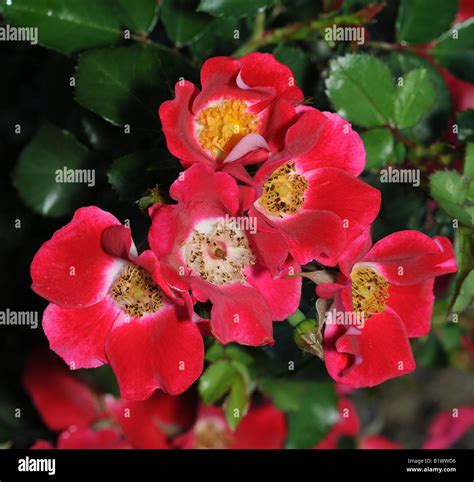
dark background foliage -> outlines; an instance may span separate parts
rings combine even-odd
[[[0,184],[0,223],[1,309],[42,312],[47,303],[30,290],[29,264],[40,245],[69,220],[76,207],[94,204],[114,213],[121,221],[130,220],[137,246],[145,247],[148,222],[145,208],[160,194],[165,197],[169,186],[180,170],[179,163],[168,153],[156,111],[160,103],[173,96],[173,85],[181,76],[197,82],[202,61],[214,55],[241,55],[253,51],[270,52],[292,69],[301,88],[314,107],[344,113],[363,137],[369,159],[363,179],[382,190],[383,206],[373,231],[375,239],[400,229],[418,229],[430,235],[444,234],[456,242],[460,274],[440,281],[432,334],[413,344],[419,368],[414,374],[370,390],[360,390],[354,395],[367,432],[384,433],[408,447],[420,446],[429,420],[440,410],[473,403],[472,359],[465,347],[472,342],[472,292],[472,242],[474,149],[466,147],[473,138],[473,110],[457,115],[445,80],[421,46],[439,38],[432,52],[434,60],[465,81],[474,82],[474,34],[472,21],[464,26],[455,50],[446,36],[459,8],[457,1],[275,0],[120,0],[0,0],[1,25],[39,27],[39,46],[21,42],[0,42],[0,104],[0,158],[2,162]],[[22,448],[47,432],[20,384],[24,361],[34,347],[48,344],[40,328],[0,326],[0,442]],[[297,368],[290,378],[317,383],[314,397],[324,409],[335,402],[330,381],[320,360],[302,353],[293,342],[293,327],[287,322],[276,327],[276,347],[246,351],[259,372],[270,378],[286,375],[288,360],[295,360]],[[428,97],[426,103],[410,107],[416,123],[399,118],[376,122],[369,106],[396,96],[379,81],[386,74],[392,81],[416,69],[423,69],[412,90],[416,98]],[[56,185],[53,171],[63,166],[95,169],[96,186]],[[421,186],[380,183],[380,170],[388,165],[421,169]],[[333,25],[366,27],[366,43],[325,41],[323,28]],[[116,392],[113,378],[107,368],[82,373],[99,389]],[[357,72],[363,85],[372,87],[355,98],[340,62],[353,54],[345,68]],[[314,317],[314,290],[308,283],[301,309],[306,317]],[[448,321],[454,303],[459,303],[460,323],[454,324]],[[315,440],[300,440],[296,433],[288,446],[314,445]],[[315,431],[329,429],[323,415]],[[60,14],[65,11],[75,22],[66,24]],[[454,120],[461,128],[458,135],[451,134]],[[453,230],[453,219],[460,219],[460,227]],[[13,416],[16,407],[22,409],[22,417]],[[470,445],[466,438],[459,446]],[[210,363],[220,361],[220,353]]]

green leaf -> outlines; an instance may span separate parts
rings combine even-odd
[[[221,360],[209,366],[204,372],[200,378],[198,388],[201,398],[205,404],[210,404],[217,401],[227,393],[231,387],[234,377],[237,373],[235,368],[229,361]]]
[[[395,144],[393,152],[393,155],[391,159],[393,163],[393,164],[398,165],[402,164],[405,160],[406,152],[406,147],[404,143],[400,141],[399,141],[395,143]]]
[[[395,126],[402,129],[415,125],[430,108],[434,102],[435,94],[433,87],[426,69],[417,69],[409,72],[403,79],[403,85],[397,87],[394,101],[395,105],[394,120]]]
[[[474,298],[474,269],[468,273],[461,285],[460,291],[453,306],[452,311],[459,313],[463,311],[473,302]]]
[[[431,194],[437,200],[445,200],[455,204],[462,205],[466,197],[466,186],[462,177],[460,174],[454,171],[438,171],[430,176]]]
[[[309,65],[309,59],[303,50],[299,47],[289,46],[281,44],[273,51],[273,54],[278,61],[288,66],[293,73],[296,83],[301,86],[303,83],[306,71]]]
[[[283,379],[261,381],[260,389],[270,397],[276,407],[283,411],[288,413],[288,429],[287,448],[311,448],[321,440],[328,432],[333,424],[337,422],[339,418],[337,406],[337,399],[332,383],[303,382]]]
[[[88,149],[78,142],[69,132],[61,130],[51,125],[44,125],[36,134],[22,152],[14,176],[14,184],[25,204],[36,212],[48,217],[59,217],[70,213],[75,205],[79,193],[88,187],[86,183],[62,182],[62,178],[57,177],[59,171],[63,172],[64,168],[70,169],[83,169],[90,156]]]
[[[225,356],[225,347],[217,342],[215,342],[206,350],[205,359],[207,361],[212,362],[216,362],[219,360],[223,359]]]
[[[327,93],[337,112],[348,120],[364,127],[375,127],[385,125],[390,121],[393,111],[393,103],[394,89],[393,80],[389,69],[383,62],[371,56],[362,54],[351,54],[331,60],[329,76],[326,80]]]
[[[421,68],[427,70],[430,81],[434,89],[436,102],[433,102],[429,109],[415,125],[404,132],[407,137],[416,139],[417,141],[425,143],[430,143],[441,136],[448,126],[451,114],[452,106],[450,94],[444,79],[436,67],[429,63],[426,59],[405,52],[403,53],[392,53],[389,57],[389,63],[396,77],[404,77],[412,70]]]
[[[472,215],[463,205],[466,199],[467,193],[467,184],[463,178],[457,172],[451,171],[438,171],[430,176],[430,181],[431,193],[433,197],[444,210],[452,217],[459,220],[463,224],[469,226],[474,225],[474,219]]]
[[[205,12],[214,16],[231,17],[238,18],[252,16],[256,15],[259,11],[274,5],[277,0],[201,0],[199,4],[198,11]]]
[[[209,26],[205,31],[205,35],[200,36],[192,42],[189,46],[193,56],[197,59],[199,63],[203,63],[207,58],[221,54],[228,54],[228,52],[233,51],[238,47],[240,40],[233,37],[236,30],[240,32],[238,19],[229,18],[219,18],[213,17]]]
[[[163,153],[162,149],[149,149],[151,150],[142,151],[126,155],[114,160],[107,174],[108,181],[119,195],[120,199],[130,201],[135,201],[150,187],[149,166],[151,161],[157,161],[162,159]]]
[[[65,2],[61,0],[1,0],[6,18],[9,23],[18,27],[38,27],[38,41],[42,45],[68,55],[89,48],[103,46],[118,42],[121,38],[121,28],[120,22],[109,0],[86,0]]]
[[[202,14],[196,13],[193,7],[188,0],[163,0],[161,8],[161,18],[167,34],[174,44],[180,47],[190,44],[198,40],[209,28],[214,18]]]
[[[180,77],[185,77],[189,72],[189,68],[179,55],[170,53],[167,49],[155,44],[142,44],[129,47],[125,47],[98,49],[84,53],[80,56],[77,68],[75,97],[77,101],[83,106],[95,112],[114,124],[119,125],[130,125],[132,130],[138,128],[153,130],[158,130],[159,124],[157,109],[161,103],[171,97],[172,93],[171,89]]]
[[[464,166],[463,175],[466,177],[474,178],[474,143],[469,143],[467,146]]]
[[[460,141],[465,142],[470,142],[474,141],[474,109],[469,109],[462,112],[458,112],[456,116],[456,120],[458,127],[458,137]]]
[[[401,0],[396,24],[397,34],[397,40],[413,44],[426,43],[434,39],[449,29],[456,15],[458,3],[457,0]]]
[[[246,415],[250,401],[250,397],[247,389],[246,384],[241,376],[236,376],[233,380],[231,387],[229,396],[226,399],[223,405],[224,413],[227,422],[233,431],[244,417]]]
[[[379,128],[364,132],[361,136],[365,147],[367,160],[366,169],[376,169],[385,166],[393,153],[394,147],[394,139],[389,129],[383,128]]]
[[[474,83],[474,19],[471,19],[456,25],[449,31],[442,35],[437,43],[431,51],[433,56],[438,63],[459,78],[468,82]]]
[[[146,35],[152,31],[158,19],[158,2],[155,0],[112,0],[117,8],[119,16],[124,26],[131,29],[133,32]]]

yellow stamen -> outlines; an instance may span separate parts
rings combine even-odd
[[[196,426],[195,432],[196,436],[195,441],[195,449],[224,449],[229,447],[232,442],[231,436],[226,429],[224,425],[221,426],[211,420],[201,420]]]
[[[273,173],[265,183],[263,189],[259,202],[269,213],[283,217],[284,214],[292,215],[297,213],[304,201],[304,194],[308,187],[308,183],[306,179],[303,175],[297,173],[294,162],[290,161],[285,163],[276,170]]]
[[[368,266],[358,266],[352,270],[351,274],[352,286],[352,300],[355,313],[362,313],[366,320],[373,315],[378,314],[383,312],[387,304],[389,296],[388,289],[391,284],[375,271],[376,270]]]
[[[248,111],[245,101],[238,99],[223,101],[215,106],[204,109],[198,115],[197,121],[202,127],[198,134],[199,141],[202,147],[211,152],[212,156],[217,157],[228,154],[232,149],[245,135],[258,132],[259,120],[256,115]]]
[[[113,285],[110,292],[112,299],[128,313],[131,317],[142,317],[144,314],[156,312],[163,306],[162,291],[152,279],[149,273],[143,269],[135,265],[129,264],[124,269]]]

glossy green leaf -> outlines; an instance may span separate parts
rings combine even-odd
[[[234,430],[246,415],[250,401],[250,397],[245,382],[242,377],[239,375],[233,378],[230,392],[223,405],[224,413],[228,425]]]
[[[364,127],[373,127],[385,125],[390,122],[393,112],[393,104],[394,88],[392,76],[387,66],[377,58],[362,54],[350,54],[343,57],[339,57],[331,61],[329,75],[326,81],[326,87],[327,93],[337,112],[349,121]]]
[[[146,35],[152,30],[155,25],[158,18],[158,2],[155,0],[109,0],[115,4],[119,17],[122,21],[123,26],[129,28],[135,33]]]
[[[410,138],[426,143],[431,142],[440,137],[443,132],[448,128],[452,108],[451,97],[445,81],[437,68],[425,59],[412,54],[403,52],[401,53],[394,53],[389,56],[388,61],[396,77],[396,85],[400,77],[406,77],[408,73],[416,69],[424,69],[428,72],[428,76],[434,90],[435,101],[428,110],[415,125],[404,131],[404,135]]]
[[[464,165],[463,174],[466,177],[473,178],[474,180],[474,143],[470,143],[467,145],[465,161]]]
[[[210,404],[217,401],[225,395],[231,388],[234,377],[237,373],[235,368],[229,361],[221,360],[209,366],[200,377],[198,388],[201,398],[205,404]]]
[[[365,146],[367,162],[366,163],[366,169],[376,169],[385,166],[393,153],[394,147],[394,139],[389,129],[379,128],[380,129],[375,129],[364,132],[361,136]]]
[[[203,14],[197,13],[193,7],[192,3],[187,0],[163,0],[161,8],[161,18],[167,34],[174,44],[180,47],[192,43],[196,41],[207,32],[211,25],[213,18]]]
[[[457,113],[456,120],[458,127],[458,137],[460,141],[466,142],[470,142],[474,141],[474,109],[469,109],[462,112]]]
[[[431,195],[448,214],[452,217],[459,220],[463,224],[469,226],[474,224],[474,218],[466,209],[464,204],[467,194],[467,182],[461,175],[453,171],[438,171],[430,176]]]
[[[415,125],[430,108],[434,102],[435,96],[435,92],[429,77],[428,71],[424,69],[417,69],[409,72],[404,76],[402,85],[397,85],[395,92],[395,101],[394,123],[397,128],[402,129]]]
[[[468,273],[468,274],[462,283],[458,297],[457,297],[453,307],[453,312],[459,313],[465,310],[474,300],[474,269]]]
[[[84,0],[78,1],[48,0],[1,0],[4,8],[4,14],[10,24],[20,27],[38,27],[38,40],[41,45],[56,50],[65,54],[71,54],[88,48],[102,46],[116,43],[122,38],[120,21],[114,10],[112,3],[108,0]]]
[[[397,40],[413,44],[426,43],[434,39],[449,29],[456,15],[458,4],[458,0],[401,0],[396,24],[397,32]]]
[[[431,51],[433,56],[438,63],[459,78],[468,82],[474,83],[474,19],[456,25],[449,31],[442,35],[437,43]]]
[[[277,60],[289,67],[293,74],[296,82],[300,86],[302,85],[305,77],[306,71],[309,65],[309,59],[303,50],[299,47],[285,45],[281,43],[273,52],[273,54]]]
[[[278,379],[263,381],[260,386],[261,390],[269,396],[277,408],[288,413],[288,427],[287,448],[312,448],[326,435],[334,423],[336,423],[339,417],[337,406],[337,399],[332,383],[301,382],[292,380]]]
[[[256,15],[259,11],[274,5],[277,0],[201,0],[199,4],[198,11],[207,13],[215,16],[230,17],[238,18]]]
[[[437,171],[430,177],[431,193],[435,199],[445,200],[453,203],[461,205],[464,201],[466,197],[466,186],[461,175],[453,171]]]
[[[14,184],[25,204],[36,212],[45,216],[58,217],[71,213],[76,203],[78,195],[81,191],[87,189],[87,183],[73,182],[64,182],[63,175],[65,168],[69,170],[84,169],[90,154],[87,148],[78,142],[69,132],[61,130],[51,125],[45,125],[40,129],[22,152],[14,176]],[[95,184],[95,170],[93,175]]]
[[[189,67],[178,54],[174,54],[157,45],[142,44],[129,47],[108,48],[95,50],[84,53],[79,57],[76,80],[76,100],[83,106],[95,112],[114,124],[131,126],[131,130],[138,128],[158,131],[159,123],[157,109],[162,102],[172,97],[171,89],[179,78],[189,76]]]
[[[121,199],[134,202],[145,192],[147,188],[153,188],[153,183],[152,170],[158,170],[173,169],[173,166],[164,162],[166,154],[162,149],[152,149],[126,155],[114,160],[109,169],[107,174],[108,180]]]

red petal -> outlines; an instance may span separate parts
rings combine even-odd
[[[183,309],[170,305],[166,305],[158,312],[139,318],[122,317],[116,322],[107,339],[106,348],[107,355],[119,383],[121,393],[124,398],[135,400],[144,400],[150,397],[154,390],[159,388],[171,394],[179,394],[186,390],[199,376],[202,371],[204,352],[202,337],[197,326],[189,321],[185,321],[186,313]]]
[[[346,232],[339,217],[330,211],[322,211],[304,210],[302,209],[298,214],[288,217],[278,223],[284,234],[288,244],[290,252],[299,264],[305,264],[313,260],[329,266],[334,266],[337,262],[345,246]]]
[[[347,243],[349,244],[371,225],[379,212],[381,199],[380,191],[338,169],[330,168],[321,168],[305,174],[309,182],[309,186],[305,194],[304,208],[307,209],[331,211],[343,221],[346,232]]]
[[[196,205],[202,202],[211,205],[222,207],[230,213],[236,214],[239,208],[239,189],[237,183],[229,174],[222,172],[215,173],[207,167],[201,164],[195,164],[186,170],[172,185],[170,189],[171,198],[189,205]]]
[[[474,427],[474,406],[463,406],[456,409],[456,412],[452,411],[448,411],[441,413],[434,419],[429,428],[427,440],[423,445],[422,449],[445,449],[449,448],[457,442],[467,432]]]
[[[357,176],[363,171],[366,160],[363,143],[358,134],[352,130],[351,125],[339,115],[327,112],[321,112],[315,109],[305,109],[295,124],[289,128],[286,137],[286,148],[291,153],[293,158],[297,158],[304,170],[311,170],[324,167],[332,167],[340,169],[353,176]]]
[[[418,337],[427,335],[430,330],[434,300],[433,289],[434,279],[431,279],[415,285],[403,286],[399,286],[391,284],[389,288],[389,295],[388,304],[399,316],[403,322],[407,331],[408,337]]]
[[[384,238],[376,243],[362,261],[373,263],[380,272],[389,282],[399,285],[410,285],[422,282],[434,277],[453,272],[457,270],[452,244],[447,238],[437,236],[433,239],[418,231],[407,230],[394,233]]]
[[[353,327],[340,329],[340,324],[335,330],[334,325],[326,325],[325,340],[325,355],[326,366],[331,376],[339,383],[343,383],[357,388],[377,385],[387,380],[407,373],[415,369],[415,364],[405,328],[399,317],[389,307],[384,312],[365,320],[365,326],[359,330]]]
[[[271,315],[273,321],[283,321],[297,310],[300,303],[302,279],[298,276],[291,278],[285,278],[288,274],[292,275],[301,272],[301,267],[293,261],[287,262],[277,277],[272,277],[269,271],[260,264],[256,264],[248,271],[247,282],[259,291],[262,296],[266,301],[270,309]]]
[[[58,354],[72,369],[97,367],[108,361],[105,352],[105,341],[115,320],[122,310],[108,297],[98,304],[85,308],[64,308],[50,303],[43,314],[43,328],[50,344],[50,348]]]
[[[98,401],[93,393],[84,383],[72,376],[66,366],[57,359],[52,357],[50,352],[39,351],[32,354],[27,361],[23,377],[23,383],[35,406],[48,428],[53,431],[61,431],[71,426],[86,427],[92,424],[100,416]]]
[[[287,427],[284,414],[277,409],[269,402],[259,406],[252,406],[249,410],[248,414],[244,417],[234,432],[234,442],[230,448],[235,449],[283,449],[287,432]]]
[[[211,312],[211,325],[213,334],[219,342],[224,344],[232,342],[253,346],[259,346],[273,342],[272,331],[272,319],[270,310],[265,300],[260,293],[251,287],[236,283],[230,285],[216,286],[200,279],[193,278],[193,290],[200,290],[213,304]]]
[[[114,419],[120,426],[126,438],[135,449],[156,449],[171,448],[167,438],[188,427],[192,421],[193,411],[192,406],[190,406],[191,398],[185,396],[175,397],[156,392],[147,401],[138,402],[110,397],[106,399],[107,407]]]
[[[201,162],[210,166],[214,166],[214,160],[208,156],[198,143],[194,134],[194,114],[192,110],[192,105],[199,92],[198,90],[190,81],[178,82],[175,86],[175,99],[162,103],[159,109],[159,115],[169,151],[176,157],[181,160],[185,168],[195,162]]]
[[[96,431],[86,428],[75,430],[71,430],[61,433],[58,439],[57,446],[58,449],[131,449],[130,445],[113,429],[104,429]]]
[[[77,210],[71,222],[56,232],[50,240],[44,243],[35,256],[31,265],[32,289],[41,296],[58,305],[71,307],[82,306],[90,306],[99,302],[105,297],[110,287],[112,278],[122,267],[123,263],[105,252],[101,243],[102,234],[107,227],[121,224],[114,216],[96,207],[85,207]]]
[[[41,440],[37,440],[30,448],[30,449],[35,450],[37,449],[42,450],[50,450],[55,448],[51,443],[51,442],[45,440],[39,439]]]
[[[254,87],[270,86],[275,88],[278,97],[295,104],[303,101],[303,95],[300,89],[295,86],[295,82],[294,75],[288,67],[278,62],[273,55],[264,53],[255,52],[244,56],[239,60],[242,66],[240,77],[247,86]]]
[[[360,449],[401,449],[402,447],[398,444],[392,441],[385,437],[381,436],[366,436],[361,439],[359,446]]]

